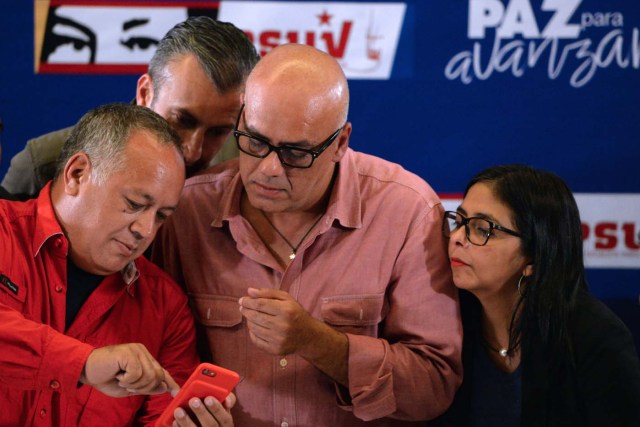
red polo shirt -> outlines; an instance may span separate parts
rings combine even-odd
[[[120,426],[152,424],[171,398],[168,394],[146,397],[111,398],[88,386],[77,383],[86,359],[93,348],[128,342],[141,342],[180,385],[198,362],[195,346],[193,320],[184,293],[169,277],[153,264],[141,257],[120,272],[106,277],[81,308],[71,326],[65,333],[66,273],[67,241],[56,218],[51,204],[49,183],[41,192],[39,198],[25,202],[0,201],[0,426]]]

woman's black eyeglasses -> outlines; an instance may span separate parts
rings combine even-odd
[[[463,226],[465,227],[465,234],[467,239],[470,243],[479,246],[485,246],[493,234],[493,230],[498,230],[517,237],[523,237],[517,232],[507,228],[481,217],[472,217],[468,218],[457,212],[447,210],[444,214],[444,218],[442,226],[442,232],[445,237],[449,238],[451,234]]]

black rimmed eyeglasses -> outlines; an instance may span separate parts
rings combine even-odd
[[[238,130],[244,107],[244,103],[239,113],[233,133],[239,150],[251,156],[258,158],[265,158],[273,151],[275,151],[281,163],[286,166],[294,168],[310,168],[316,158],[322,154],[336,139],[343,129],[344,125],[338,129],[328,138],[320,144],[316,150],[301,148],[289,145],[275,146],[271,144],[263,138]]]
[[[493,234],[493,230],[498,230],[517,237],[522,237],[520,233],[497,224],[487,219],[480,217],[470,217],[468,218],[457,212],[451,211],[445,211],[442,227],[443,235],[447,238],[461,227],[465,226],[465,234],[467,239],[470,243],[479,246],[485,246]]]

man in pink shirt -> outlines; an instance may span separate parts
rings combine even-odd
[[[237,426],[380,426],[407,425],[436,417],[448,407],[461,381],[461,331],[458,303],[447,260],[446,247],[440,231],[443,209],[435,193],[422,179],[387,161],[350,150],[347,143],[353,127],[347,120],[349,93],[345,76],[335,59],[307,45],[284,45],[265,56],[249,76],[235,130],[240,158],[211,168],[207,174],[188,179],[177,212],[162,228],[153,255],[188,290],[203,342],[212,361],[239,372],[242,379],[237,388],[238,403],[232,411]]]

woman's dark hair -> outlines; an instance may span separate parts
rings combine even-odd
[[[475,184],[484,183],[492,189],[494,195],[512,211],[512,219],[522,237],[522,252],[533,265],[533,274],[523,280],[520,299],[510,325],[510,345],[522,344],[523,351],[527,351],[528,344],[533,340],[542,343],[547,352],[570,351],[567,328],[569,310],[579,291],[587,288],[584,269],[582,231],[578,208],[572,193],[564,181],[555,174],[523,165],[504,165],[491,167],[480,172],[469,183],[464,194]]]

